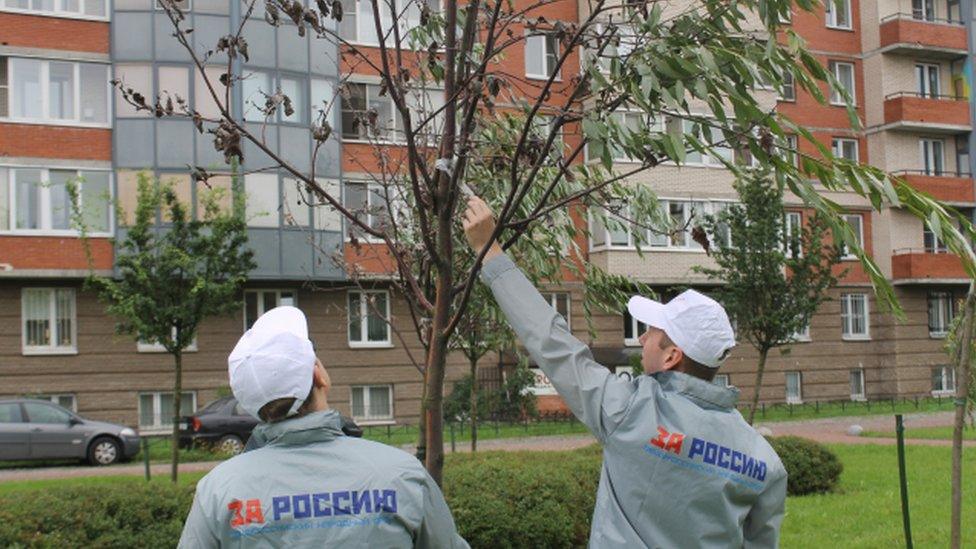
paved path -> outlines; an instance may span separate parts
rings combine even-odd
[[[855,423],[870,431],[894,431],[894,417],[886,416],[847,417],[765,423],[757,426],[770,428],[773,435],[795,435],[825,443],[856,444],[895,444],[895,438],[871,438],[846,435],[847,428]],[[143,475],[144,467],[141,463],[120,465],[108,467],[66,466],[11,469],[0,469],[0,481],[34,480],[81,477]],[[492,439],[480,441],[478,447],[484,451],[494,450],[515,451],[524,450],[547,451],[576,449],[595,443],[595,439],[589,434],[543,436],[507,439]],[[953,412],[904,415],[906,428],[946,426],[953,424]],[[180,464],[180,472],[208,471],[220,462],[213,461]],[[907,444],[933,446],[951,446],[950,440],[905,439]],[[153,476],[164,477],[169,474],[169,464],[161,463],[151,466]],[[469,452],[469,442],[457,442],[455,449],[458,452]],[[976,441],[965,441],[967,447],[976,447]],[[413,451],[412,445],[405,445],[403,449]],[[452,452],[448,443],[445,451]]]

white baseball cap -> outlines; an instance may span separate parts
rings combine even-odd
[[[316,356],[311,342],[308,337],[307,321],[302,311],[292,306],[280,306],[266,312],[241,337],[228,358],[228,372],[232,392],[243,408],[254,417],[259,418],[258,412],[266,403],[279,399],[292,397],[296,399],[288,414],[293,415],[305,401],[311,389]]]
[[[632,317],[647,325],[663,330],[683,353],[700,364],[712,368],[718,368],[735,345],[735,335],[724,308],[714,300],[694,290],[687,290],[665,304],[639,296],[633,296],[628,303],[628,310]]]

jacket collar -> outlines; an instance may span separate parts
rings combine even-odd
[[[333,440],[339,436],[343,436],[340,414],[336,410],[328,409],[315,412],[296,418],[273,423],[261,423],[254,430],[252,435],[260,446],[267,445],[300,445]]]
[[[680,393],[692,399],[702,406],[708,408],[730,409],[734,408],[739,398],[739,390],[734,387],[722,387],[701,379],[681,372],[669,371],[665,371],[652,374],[660,384],[663,390]]]

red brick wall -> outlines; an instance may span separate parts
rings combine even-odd
[[[969,125],[969,102],[964,100],[955,101],[906,96],[890,98],[884,102],[884,115],[885,123],[889,124],[901,121],[909,121],[938,124],[963,125]]]
[[[880,28],[880,43],[882,47],[898,43],[921,44],[950,49],[967,50],[966,33],[965,27],[961,25],[949,25],[903,19],[894,19],[883,23]]]
[[[112,141],[110,129],[23,124],[8,124],[0,123],[0,156],[14,156],[71,159],[100,160],[110,161],[112,157]]]
[[[0,262],[10,264],[16,269],[88,269],[89,265],[82,242],[78,238],[70,237],[1,236],[0,237]],[[113,265],[113,248],[110,239],[94,238],[90,240],[94,269],[111,269]]]
[[[19,47],[46,48],[59,50],[104,53],[109,53],[109,23],[42,16],[5,13],[0,13],[0,45]]]

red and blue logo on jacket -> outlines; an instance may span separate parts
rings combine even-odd
[[[264,508],[261,498],[235,499],[228,503],[229,525],[238,537],[279,531],[324,528],[340,528],[382,523],[389,523],[392,519],[388,515],[397,513],[397,491],[390,489],[371,489],[373,490],[320,492],[272,496],[270,507]]]
[[[685,433],[671,432],[659,425],[657,436],[649,440],[643,449],[647,453],[684,468],[708,475],[722,477],[757,491],[761,490],[767,474],[767,462],[739,450],[698,437],[686,437]]]

